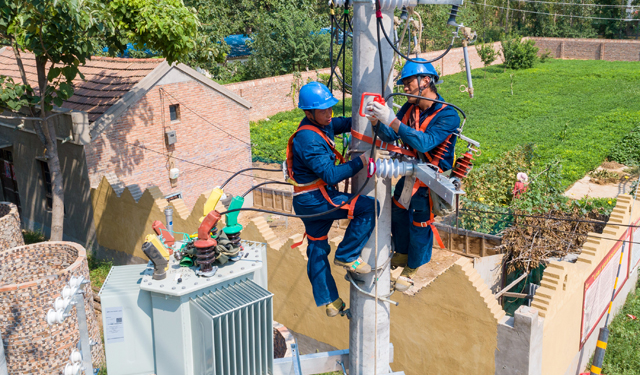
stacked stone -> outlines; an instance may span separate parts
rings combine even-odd
[[[9,374],[38,375],[59,374],[68,362],[69,355],[79,342],[79,334],[75,306],[71,311],[71,315],[61,324],[49,326],[45,319],[47,311],[52,308],[52,303],[72,276],[82,276],[88,280],[89,274],[86,252],[82,246],[69,242],[42,242],[42,243],[0,250],[0,276],[0,331],[5,347],[5,352]],[[84,285],[85,310],[91,340],[97,343],[92,349],[93,364],[97,367],[104,362],[104,354],[98,324],[93,307],[93,291],[89,285]]]
[[[4,202],[0,202],[0,251],[2,250],[24,245],[23,237],[21,231],[20,219],[17,206],[12,203]]]

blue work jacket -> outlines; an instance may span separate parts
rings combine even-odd
[[[304,184],[312,182],[320,178],[330,186],[336,185],[341,181],[353,176],[363,168],[363,164],[360,157],[343,164],[335,165],[336,157],[327,143],[321,136],[312,131],[307,131],[303,130],[298,132],[294,138],[292,147],[293,157],[293,176],[296,182],[300,184]],[[306,117],[301,121],[300,126],[307,125],[311,125],[316,127],[323,131],[329,139],[333,141],[335,135],[350,132],[352,123],[351,118],[337,117],[332,119],[331,123],[326,126],[321,126],[315,125]]]
[[[380,123],[381,127],[379,131],[378,136],[382,141],[391,143],[400,139],[406,145],[421,153],[429,152],[446,140],[450,134],[455,133],[460,124],[460,118],[456,110],[450,106],[447,107],[435,115],[431,122],[425,131],[416,130],[407,124],[401,123],[398,134],[388,126]],[[439,166],[444,171],[451,169],[454,162],[455,145],[457,137],[452,137],[444,157],[440,162]],[[426,110],[421,112],[420,117],[421,123],[430,115],[441,108],[444,105],[440,103],[435,103],[431,107]],[[411,109],[412,105],[407,101],[397,113],[397,118],[401,121],[407,111]],[[445,100],[439,95],[437,99],[443,101]]]

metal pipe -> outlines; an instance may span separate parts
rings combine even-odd
[[[467,88],[470,98],[474,98],[473,88],[469,58],[468,53],[467,41],[465,40],[463,43],[463,51],[464,55],[465,67],[468,84],[468,88]]]
[[[387,372],[390,361],[389,345],[390,339],[390,308],[388,303],[378,300],[377,329],[376,333],[376,308],[375,299],[369,296],[375,293],[375,271],[365,275],[353,275],[353,279],[360,280],[359,287],[369,295],[362,294],[352,283],[350,287],[350,306],[352,317],[350,321],[350,334],[349,371],[350,375],[360,375],[383,374]],[[352,128],[358,132],[372,136],[372,130],[369,121],[364,117],[359,117],[360,100],[363,92],[379,92],[381,88],[381,70],[378,52],[377,33],[377,24],[375,6],[369,1],[353,1],[353,52],[352,95],[353,101],[352,112]],[[378,257],[377,264],[385,264],[389,258],[391,237],[391,188],[390,179],[381,179],[377,179],[378,201],[380,205],[378,224]],[[374,196],[374,178],[365,185],[367,172],[365,168],[353,178],[354,191],[364,186],[361,195]],[[375,238],[373,234],[364,247],[361,255],[364,261],[373,266],[376,262]],[[381,44],[383,57],[384,77],[388,76],[392,68],[393,51],[387,42]],[[390,291],[390,273],[388,267],[379,274],[378,289],[379,295],[386,296]],[[382,9],[384,27],[389,31],[393,26],[393,8]],[[352,150],[368,150],[370,145],[353,138]],[[392,86],[388,84],[383,95],[390,93]],[[391,100],[387,105],[393,105]]]
[[[80,350],[82,354],[82,361],[85,374],[94,374],[92,362],[91,345],[84,301],[84,294],[80,293],[76,293],[73,298],[76,309],[80,340]]]
[[[164,211],[166,220],[166,227],[169,232],[173,232],[173,209],[169,206],[167,206]]]

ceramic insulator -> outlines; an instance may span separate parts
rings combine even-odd
[[[376,164],[377,169],[376,173],[378,177],[387,178],[402,176],[412,175],[414,171],[414,164],[407,162],[401,162],[396,159],[393,160],[389,159],[377,159]]]

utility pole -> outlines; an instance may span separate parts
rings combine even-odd
[[[390,315],[390,304],[380,301],[377,305],[377,322],[375,299],[362,293],[351,284],[350,291],[350,307],[351,313],[350,328],[349,375],[362,375],[385,374],[389,372]],[[380,61],[378,49],[376,14],[375,5],[369,0],[353,0],[353,22],[352,125],[352,129],[369,136],[373,136],[368,118],[359,116],[361,95],[365,92],[390,94],[392,86],[387,86],[384,93],[380,93],[382,86]],[[358,287],[371,294],[375,294],[375,283],[376,273],[379,275],[377,289],[379,296],[388,296],[390,289],[390,269],[387,263],[391,247],[391,179],[378,178],[377,183],[377,198],[380,204],[378,224],[378,255],[377,266],[385,269],[375,270],[376,261],[375,232],[364,247],[361,258],[373,268],[370,274],[354,276]],[[380,31],[385,82],[392,68],[393,51]],[[393,32],[393,17],[394,7],[382,9],[384,29],[389,33]],[[366,168],[353,178],[353,191],[357,191],[365,181],[367,173]],[[359,151],[370,150],[370,144],[354,139],[352,148]],[[373,197],[375,190],[373,177],[361,194]]]

